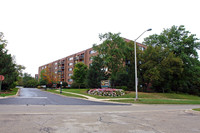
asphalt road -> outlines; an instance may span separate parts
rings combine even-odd
[[[200,112],[196,112],[191,110],[193,108],[200,108],[200,105],[156,105],[134,104],[128,106],[126,105],[98,102],[94,102],[86,100],[77,99],[64,97],[46,92],[36,89],[22,88],[20,97],[12,98],[0,99],[0,132],[5,133],[19,133],[23,132],[28,133],[200,133],[200,125],[199,127],[200,119]],[[17,104],[15,105],[5,105],[7,104]]]
[[[57,94],[53,94],[48,92],[42,91],[38,89],[32,88],[21,88],[20,92],[20,96],[14,98],[10,98],[0,99],[0,104],[9,105],[122,105],[124,104],[119,104],[103,102],[98,102],[86,100],[76,98],[72,98],[58,95]]]
[[[0,132],[5,133],[71,133],[200,133],[200,112],[195,112],[189,109],[196,108],[200,108],[200,105],[156,105],[134,104],[130,106],[112,106],[84,105],[85,106],[77,105],[78,106],[70,105],[48,105],[44,106],[40,105],[32,105],[28,106],[24,105],[0,105]]]

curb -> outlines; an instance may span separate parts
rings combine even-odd
[[[184,111],[186,112],[184,113],[190,113],[198,115],[200,115],[200,111],[196,111],[192,109],[188,109]]]
[[[21,91],[20,87],[15,95],[14,95],[2,97],[0,97],[0,99],[12,98],[16,97],[20,95],[20,89]]]

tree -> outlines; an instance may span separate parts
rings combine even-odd
[[[73,72],[73,76],[71,78],[75,81],[73,82],[79,85],[79,89],[82,83],[83,85],[85,82],[87,71],[87,67],[84,63],[80,62],[76,64],[74,69]]]
[[[23,70],[25,70],[25,67],[21,65],[16,65],[16,69],[18,73],[17,84],[19,86],[23,86]]]
[[[6,49],[7,41],[2,38],[4,37],[2,32],[0,32],[0,75],[4,75],[5,79],[2,84],[2,89],[7,90],[15,87],[16,85],[17,78],[19,74],[16,68],[17,65],[15,64],[11,55],[12,54],[8,54],[8,50]]]
[[[126,79],[127,84],[126,86],[131,90],[132,88],[132,91],[135,87],[135,56],[134,45],[135,45],[134,41],[128,41],[130,42],[126,42],[125,53],[125,59],[126,59],[125,63],[126,72],[125,71],[123,72],[124,74],[123,73],[124,77],[126,73],[127,71],[128,77],[127,81]],[[138,44],[136,47],[137,53],[136,58],[137,56],[137,67],[139,67],[141,61],[141,57],[140,55],[144,52],[140,49],[139,48]]]
[[[35,80],[30,74],[26,73],[24,73],[23,76],[23,86],[25,87],[29,87],[33,88],[37,87],[38,83],[39,82]]]
[[[28,80],[26,84],[24,84],[24,87],[28,87],[33,88],[37,87],[38,83],[33,77],[32,79]]]
[[[105,68],[103,60],[99,55],[96,56],[95,57],[94,55],[92,64],[89,68],[86,76],[86,86],[89,88],[97,88],[101,87],[101,80],[105,80],[106,78],[106,72],[104,68]]]
[[[39,83],[41,85],[47,85],[46,75],[45,74],[45,70],[43,70],[40,72],[40,76]]]
[[[123,38],[121,36],[120,38],[120,33],[115,34],[108,32],[110,33],[100,34],[99,36],[100,40],[104,42],[103,43],[99,45],[95,45],[94,44],[93,49],[97,51],[102,59],[106,68],[108,68],[108,73],[110,74],[110,78],[114,78],[116,76],[117,72],[123,71],[124,70],[125,54],[124,56],[126,44]]]
[[[164,29],[164,31],[160,33],[160,35],[155,34],[145,38],[144,43],[149,46],[162,46],[163,48],[167,48],[176,56],[181,58],[183,62],[183,72],[181,76],[182,77],[181,79],[177,81],[178,87],[179,86],[177,91],[187,93],[196,94],[200,93],[200,87],[198,83],[200,83],[200,62],[198,59],[197,49],[200,49],[200,44],[199,39],[195,37],[197,35],[192,34],[188,31],[186,31],[183,25],[182,25],[178,27],[176,26],[172,26],[172,27],[168,29]]]
[[[146,50],[140,55],[140,62],[138,66],[139,70],[139,85],[140,83],[143,87],[144,91],[148,91],[146,90],[151,86],[154,91],[159,92],[168,92],[176,90],[176,89],[178,86],[175,81],[180,78],[181,75],[183,70],[183,64],[181,59],[177,57],[171,52],[167,48],[165,49],[160,46],[154,46],[156,47],[148,46]]]
[[[30,74],[26,73],[24,73],[23,76],[23,84],[25,87],[28,81],[33,79],[33,78]]]

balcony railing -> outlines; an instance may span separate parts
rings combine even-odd
[[[79,56],[80,61],[82,59],[84,59],[84,55],[83,55]]]

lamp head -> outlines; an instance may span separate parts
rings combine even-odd
[[[152,29],[151,28],[146,31],[151,31]]]

